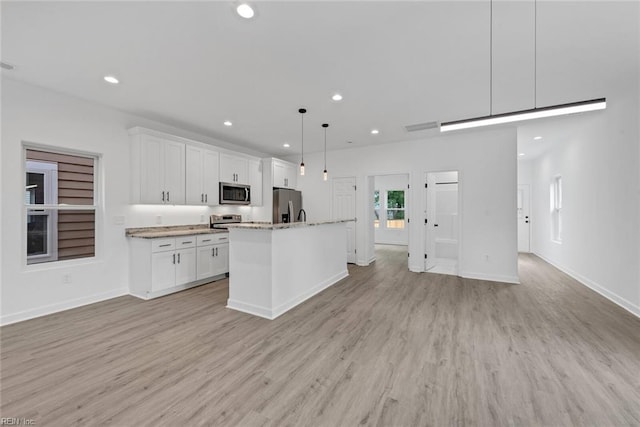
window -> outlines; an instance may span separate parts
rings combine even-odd
[[[562,242],[562,200],[563,196],[562,185],[562,180],[561,176],[556,176],[551,185],[550,200],[552,231],[552,240],[558,242]]]
[[[405,194],[404,190],[389,190],[387,193],[386,227],[392,229],[405,229]]]
[[[73,155],[36,149],[26,149],[25,178],[25,192],[27,264],[32,264],[95,256],[95,214],[96,210],[94,173],[96,161],[96,157]]]

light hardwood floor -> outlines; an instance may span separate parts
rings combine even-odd
[[[501,284],[407,271],[406,251],[382,246],[372,267],[350,266],[351,276],[272,322],[226,309],[227,281],[221,281],[152,301],[124,297],[1,328],[1,417],[33,418],[37,426],[107,425],[122,426],[188,426],[207,425],[338,426],[371,425],[391,426],[506,425],[640,425],[640,320],[533,256],[520,256],[521,285]]]

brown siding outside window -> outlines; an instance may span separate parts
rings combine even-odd
[[[26,149],[27,166],[26,189],[27,217],[27,264],[95,256],[95,209],[78,208],[82,206],[94,206],[94,168],[95,158],[91,157],[65,154],[32,149]],[[47,209],[38,209],[33,206],[40,204],[50,205]]]

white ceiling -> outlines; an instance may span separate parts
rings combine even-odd
[[[300,152],[300,120],[297,109],[305,106],[305,151],[323,150],[322,123],[329,122],[328,149],[423,138],[438,131],[405,132],[404,125],[460,119],[489,114],[490,1],[432,1],[255,2],[257,18],[246,21],[235,14],[233,2],[12,2],[2,1],[2,61],[14,64],[15,70],[2,72],[5,76],[97,102],[188,130],[279,156]],[[638,46],[638,6],[636,2],[537,2],[537,107],[605,96],[607,85],[627,73],[638,73],[637,55],[627,53]],[[529,40],[517,31],[532,32],[532,16],[494,4],[494,36],[503,28],[502,40],[494,40],[494,48],[511,45],[499,59],[506,65],[499,76],[510,75],[509,52],[526,53],[523,78],[511,72],[511,84],[533,88],[533,46],[518,46],[518,40]],[[494,105],[530,105],[533,101],[511,90],[502,90],[494,80]],[[122,80],[119,86],[108,85],[101,79],[110,73]],[[330,100],[335,91],[345,96],[341,103]],[[514,56],[514,71],[523,62]],[[223,120],[232,120],[233,127],[224,127]],[[380,129],[380,135],[370,135],[371,128]],[[292,145],[288,150],[281,147],[286,141]],[[533,12],[533,0],[527,2]]]

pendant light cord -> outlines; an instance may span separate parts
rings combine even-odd
[[[534,0],[534,109],[537,108],[537,0]]]
[[[490,88],[490,116],[492,115],[493,83],[493,0],[490,0],[490,80],[489,84]]]
[[[326,172],[326,138],[327,126],[325,126],[324,129],[324,169]]]
[[[301,162],[304,163],[304,113],[302,113],[301,116]]]

